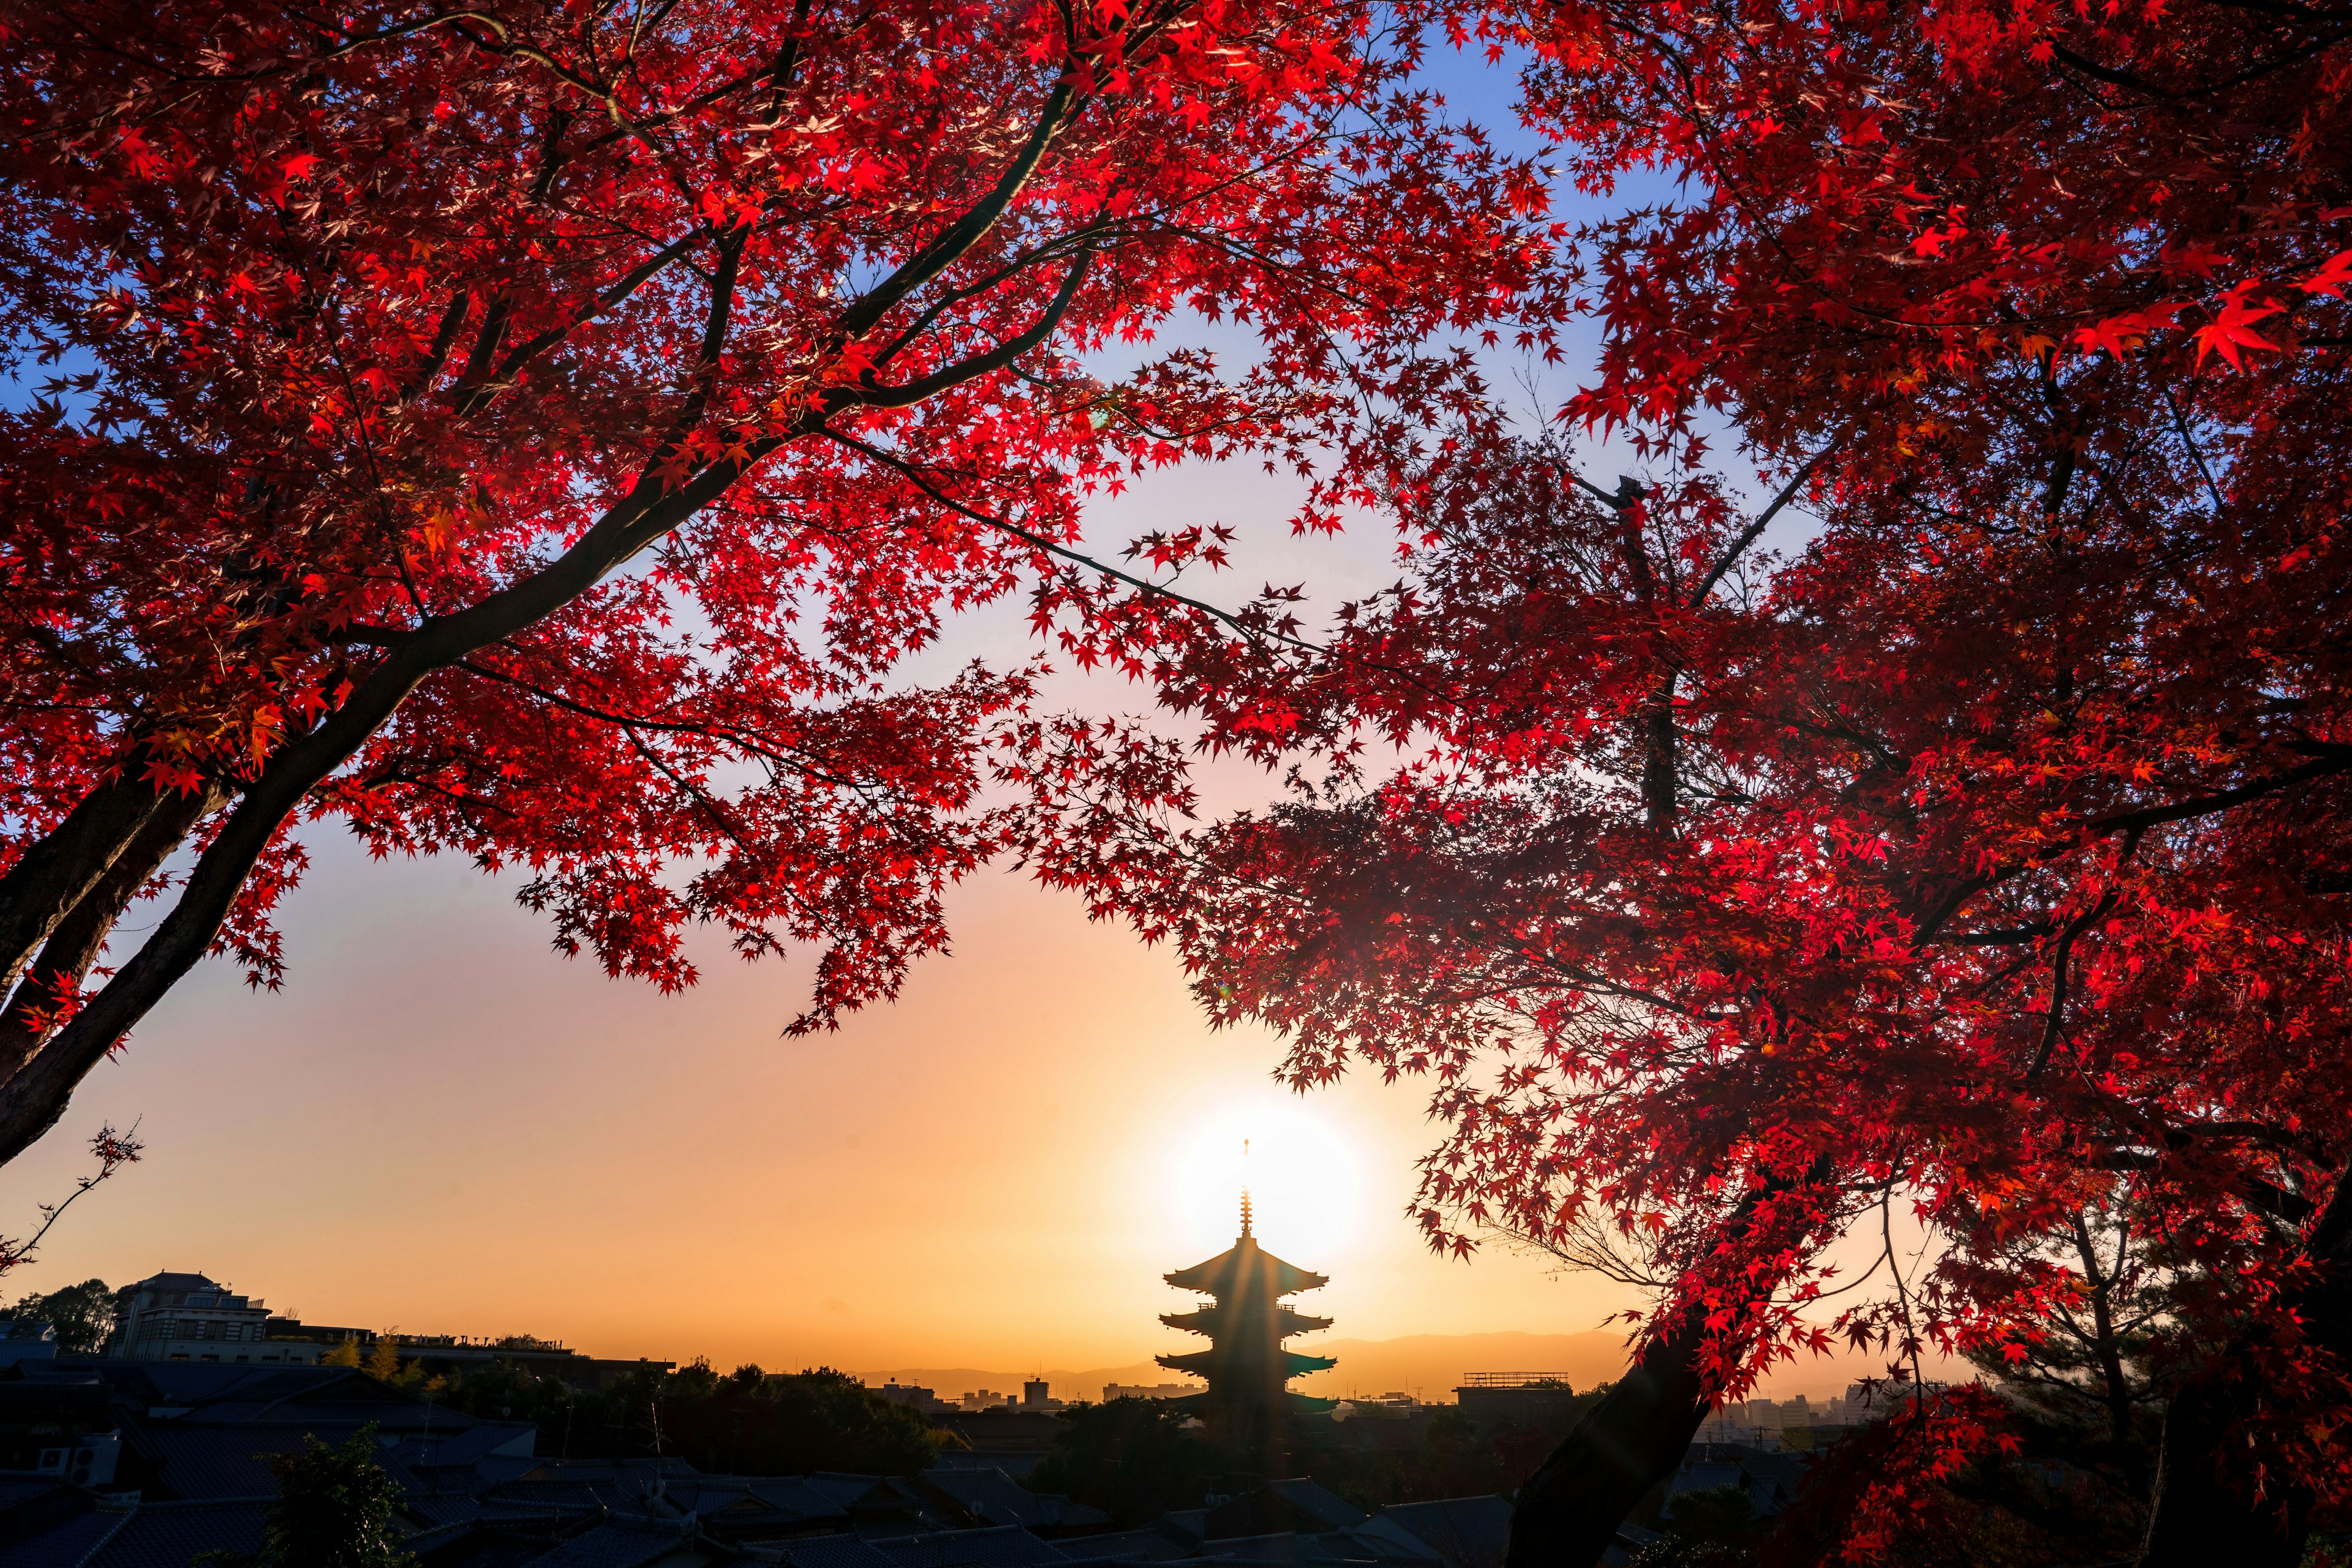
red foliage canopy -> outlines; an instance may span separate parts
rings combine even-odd
[[[2261,1398],[2237,1412],[2239,1483],[2294,1511],[2345,1493],[2352,1416],[2352,1047],[2347,1009],[2352,736],[2347,664],[2347,282],[2352,282],[2352,37],[2340,12],[2288,4],[1624,5],[1566,0],[1492,24],[1534,53],[1528,113],[1559,137],[1589,191],[1643,170],[1680,176],[1684,195],[1584,228],[1578,277],[1609,331],[1600,367],[1564,414],[1633,442],[1652,477],[1601,490],[1551,442],[1470,447],[1398,497],[1413,570],[1395,593],[1351,608],[1326,653],[1233,665],[1172,657],[1162,679],[1230,744],[1326,758],[1328,784],[1193,837],[1179,866],[1074,838],[1056,870],[1181,946],[1214,1015],[1278,1025],[1302,1084],[1363,1064],[1431,1078],[1450,1135],[1423,1170],[1432,1241],[1462,1248],[1481,1224],[1560,1240],[1596,1221],[1668,1275],[1653,1346],[1694,1325],[1705,1393],[1737,1395],[1769,1363],[1842,1328],[1864,1343],[2017,1346],[2083,1283],[2032,1246],[2086,1206],[2130,1203],[2200,1282],[2172,1330],[2181,1357],[2225,1344]],[[1906,1195],[1940,1242],[1937,1266],[1822,1322],[1820,1247],[1871,1208]],[[1706,450],[1727,422],[1777,496],[1750,503]],[[1360,747],[1376,735],[1412,759],[1378,778]]]
[[[555,920],[559,945],[669,987],[692,981],[680,929],[719,921],[747,955],[801,940],[825,944],[809,1027],[895,986],[908,957],[940,943],[940,889],[1010,841],[1018,807],[982,804],[992,740],[1050,752],[1064,729],[1029,713],[1034,670],[974,668],[929,686],[894,675],[954,611],[1026,589],[1045,622],[1085,625],[1118,585],[1073,552],[1081,501],[1155,464],[1247,453],[1307,475],[1307,527],[1375,482],[1392,423],[1422,424],[1477,396],[1466,345],[1503,329],[1548,342],[1543,320],[1512,315],[1550,257],[1540,175],[1452,126],[1409,79],[1424,18],[1415,8],[1176,1],[981,6],[948,0],[369,5],[343,11],[192,3],[10,5],[0,15],[0,148],[15,206],[0,251],[6,341],[54,373],[35,405],[0,416],[1,976],[15,986],[0,1037],[0,1154],[38,1135],[79,1079],[207,949],[228,947],[268,981],[280,962],[268,912],[301,868],[299,821],[340,815],[378,852],[452,849],[531,874],[524,897]],[[100,989],[79,991],[118,914],[140,892],[169,892],[169,911]],[[1192,316],[1242,324],[1244,363],[1151,342]],[[1182,636],[1200,613],[1148,594],[1131,628]],[[183,886],[155,880],[181,843],[201,851]]]

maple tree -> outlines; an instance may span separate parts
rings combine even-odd
[[[1076,552],[1081,504],[1156,464],[1247,455],[1304,476],[1300,527],[1328,526],[1412,428],[1477,398],[1471,345],[1501,330],[1547,342],[1545,183],[1529,161],[1502,156],[1411,79],[1431,16],[1411,7],[1146,0],[1141,5],[529,0],[478,5],[76,3],[0,11],[0,145],[16,209],[0,247],[0,314],[19,368],[50,377],[37,400],[0,416],[0,778],[1,1158],[41,1134],[79,1082],[206,952],[227,952],[273,985],[283,963],[270,911],[303,870],[302,822],[339,816],[377,854],[452,850],[520,872],[562,947],[669,988],[692,982],[683,928],[712,921],[747,955],[823,943],[808,1028],[896,987],[908,958],[942,943],[941,889],[1017,837],[1023,803],[982,800],[998,748],[1043,766],[1079,725],[1034,713],[1035,665],[909,679],[903,669],[957,611],[1026,591],[1040,622],[1166,638],[1211,622],[1192,605]],[[1228,324],[1236,364],[1183,342],[1201,320]],[[138,898],[162,908],[136,943],[105,947]]]
[[[1478,429],[1393,496],[1411,568],[1397,590],[1348,608],[1323,647],[1239,660],[1171,648],[1154,673],[1222,745],[1322,764],[1294,802],[1191,834],[1173,855],[1166,776],[1135,760],[1127,797],[1074,799],[1075,813],[1129,814],[1130,835],[1072,834],[1053,871],[1182,950],[1213,1016],[1276,1024],[1302,1085],[1350,1068],[1428,1077],[1449,1136],[1423,1168],[1432,1239],[1462,1248],[1484,1224],[1554,1237],[1599,1216],[1668,1280],[1628,1377],[1521,1496],[1514,1560],[1594,1561],[1629,1506],[1671,1467],[1710,1403],[1834,1334],[1915,1364],[1923,1351],[2018,1353],[2089,1287],[2050,1247],[2090,1209],[2147,1215],[2186,1270],[2152,1352],[2169,1406],[2146,1562],[2298,1561],[2311,1521],[2352,1501],[2352,1184],[2347,1173],[2347,845],[2345,295],[2352,267],[2345,17],[2303,4],[1633,6],[1563,1],[1490,16],[1492,36],[1531,51],[1527,110],[1593,193],[1639,171],[1679,175],[1682,195],[1594,220],[1575,237],[1580,279],[1608,337],[1564,417],[1630,442],[1643,477],[1593,485],[1560,440],[1506,441]],[[1843,1495],[1852,1553],[1877,1551],[1904,1500],[2000,1435],[1995,1407],[1923,1400],[1871,1482]],[[1888,1237],[1873,1289],[1829,1307],[1821,1248],[1858,1228]],[[1895,1205],[1926,1225],[1936,1251],[1915,1275],[1891,1239]],[[1710,454],[1727,426],[1764,486]],[[1412,759],[1383,773],[1372,741]]]

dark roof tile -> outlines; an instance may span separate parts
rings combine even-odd
[[[608,1522],[560,1543],[545,1554],[530,1560],[534,1568],[635,1568],[652,1563],[694,1544],[694,1533],[683,1526],[644,1522]]]
[[[265,1515],[272,1499],[254,1497],[141,1504],[96,1550],[80,1559],[79,1568],[186,1568],[192,1557],[204,1551],[256,1552],[261,1544]]]
[[[1052,1544],[1023,1528],[1007,1527],[952,1531],[871,1542],[871,1545],[899,1568],[1033,1568],[1033,1564],[1063,1564],[1071,1561]]]
[[[848,1535],[810,1537],[775,1544],[769,1549],[781,1552],[782,1559],[796,1568],[895,1568],[892,1559],[860,1539]]]
[[[1380,1510],[1367,1526],[1387,1522],[1432,1550],[1449,1568],[1500,1568],[1507,1550],[1512,1506],[1499,1496],[1486,1496],[1390,1505]]]
[[[1076,1562],[1123,1561],[1166,1563],[1189,1555],[1191,1548],[1178,1544],[1164,1534],[1149,1528],[1087,1536],[1057,1543],[1066,1557]]]

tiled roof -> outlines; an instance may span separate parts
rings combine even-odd
[[[133,1283],[125,1289],[132,1291],[146,1289],[168,1291],[218,1290],[226,1288],[200,1273],[165,1271]]]
[[[647,1518],[658,1515],[647,1486],[650,1478],[593,1477],[580,1479],[527,1479],[499,1484],[489,1495],[509,1500],[566,1509],[604,1507],[623,1517]]]
[[[1167,1535],[1147,1528],[1081,1537],[1055,1542],[1066,1557],[1081,1562],[1117,1561],[1167,1563],[1189,1555],[1192,1549],[1171,1540]]]
[[[1202,1526],[1211,1541],[1295,1531],[1310,1533],[1339,1529],[1362,1521],[1364,1513],[1311,1479],[1295,1478],[1271,1481],[1208,1510]]]
[[[1203,1540],[1206,1509],[1170,1510],[1149,1527],[1172,1539],[1196,1546]]]
[[[1451,1559],[1393,1522],[1377,1517],[1360,1525],[1318,1538],[1323,1554],[1346,1561],[1370,1561],[1413,1565],[1417,1568],[1452,1568]]]
[[[404,1436],[380,1457],[389,1466],[428,1467],[471,1466],[487,1456],[520,1445],[520,1456],[529,1458],[537,1428],[530,1423],[480,1422],[442,1433],[428,1431]]]
[[[247,1552],[258,1550],[268,1498],[249,1498],[187,1502],[146,1503],[119,1511],[105,1510],[76,1519],[32,1541],[12,1547],[7,1559],[10,1568],[184,1568],[198,1552],[218,1549]]]
[[[0,1512],[58,1489],[64,1483],[51,1479],[9,1476],[0,1478]]]
[[[709,1516],[725,1510],[734,1514],[774,1515],[776,1522],[803,1525],[824,1521],[847,1522],[846,1510],[825,1493],[793,1477],[767,1478],[727,1476],[694,1476],[667,1479],[663,1500],[676,1509]]]
[[[694,1533],[681,1525],[647,1522],[614,1521],[603,1524],[558,1544],[546,1554],[530,1560],[534,1568],[635,1568],[655,1563],[694,1543]]]
[[[953,1531],[869,1543],[899,1568],[1030,1568],[1034,1565],[1067,1563],[1070,1560],[1051,1544],[1023,1528],[1009,1527]]]
[[[1788,1506],[1802,1483],[1809,1460],[1805,1455],[1742,1453],[1735,1457],[1685,1462],[1668,1482],[1665,1505],[1660,1517],[1671,1519],[1674,1498],[1686,1493],[1734,1486],[1746,1491],[1754,1511],[1762,1518],[1777,1514]]]
[[[862,1498],[882,1484],[883,1478],[877,1476],[819,1471],[803,1478],[805,1482],[844,1507]]]
[[[1363,1529],[1387,1523],[1433,1551],[1450,1568],[1500,1568],[1507,1551],[1512,1512],[1511,1505],[1499,1496],[1486,1496],[1384,1506]]]
[[[90,1552],[128,1521],[128,1512],[86,1512],[60,1521],[26,1539],[13,1542],[7,1561],[11,1568],[76,1568]]]
[[[1033,1528],[1055,1522],[1037,1497],[1014,1482],[1000,1469],[954,1469],[934,1468],[926,1471],[921,1478],[924,1484],[948,1499],[973,1519],[986,1525],[1016,1525]]]
[[[853,1535],[811,1537],[776,1544],[783,1560],[796,1568],[896,1568],[892,1559]]]
[[[1685,1463],[1669,1479],[1666,1488],[1666,1503],[1661,1517],[1671,1517],[1673,1498],[1685,1493],[1732,1487],[1744,1487],[1746,1479],[1738,1464],[1727,1462]]]
[[[1263,1489],[1283,1498],[1305,1517],[1328,1529],[1360,1522],[1367,1515],[1314,1480],[1299,1478],[1269,1481]]]
[[[799,1478],[750,1478],[748,1489],[772,1508],[792,1511],[806,1521],[845,1518],[845,1507],[833,1494]]]
[[[586,1521],[490,1519],[458,1522],[430,1528],[405,1538],[400,1544],[403,1551],[438,1568],[517,1568],[544,1555],[556,1542],[597,1525]]]
[[[163,1421],[148,1426],[148,1436],[162,1460],[161,1483],[180,1500],[201,1500],[275,1495],[278,1487],[268,1463],[269,1456],[299,1453],[314,1428],[296,1426],[246,1426],[225,1428]],[[340,1441],[344,1433],[317,1433],[324,1441]]]
[[[642,1483],[659,1478],[697,1478],[700,1474],[690,1465],[676,1458],[562,1459],[539,1458],[521,1479],[597,1480],[626,1479]]]
[[[1247,1537],[1213,1540],[1202,1548],[1199,1556],[1204,1561],[1286,1564],[1300,1561],[1302,1537],[1294,1532],[1281,1532]]]
[[[569,1509],[558,1505],[508,1499],[450,1495],[412,1497],[402,1500],[401,1510],[433,1526],[478,1521],[534,1521],[581,1516],[603,1511],[593,1504]]]

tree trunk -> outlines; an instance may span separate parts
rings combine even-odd
[[[1673,1474],[1713,1403],[1698,1374],[1697,1357],[1706,1339],[1706,1308],[1695,1302],[1669,1330],[1648,1343],[1627,1373],[1582,1420],[1522,1488],[1516,1504],[1505,1568],[1592,1568],[1613,1542],[1617,1529],[1643,1495]],[[1726,1242],[1766,1242],[1769,1251],[1792,1258],[1811,1245],[1806,1238],[1821,1222],[1821,1211],[1811,1194],[1831,1182],[1835,1166],[1823,1155],[1800,1177],[1776,1176],[1747,1193],[1718,1234]]]
[[[0,996],[7,994],[42,944],[106,873],[163,800],[150,784],[137,780],[119,779],[94,788],[54,829],[28,847],[0,880]]]
[[[74,996],[129,902],[203,817],[223,803],[225,792],[211,790],[164,797],[113,863],[56,926],[0,1014],[0,1097],[5,1097],[8,1083],[33,1060],[58,1027],[58,998]]]
[[[547,617],[596,584],[608,573],[726,492],[744,470],[784,442],[783,435],[761,437],[744,457],[724,458],[686,484],[666,492],[650,471],[558,559],[462,611],[431,619],[400,638],[338,709],[279,748],[258,775],[247,782],[173,904],[138,949],[43,1047],[0,1087],[0,1164],[13,1159],[56,1123],[75,1087],[210,949],[256,861],[310,791],[359,751],[422,679],[477,650]]]
[[[2209,1568],[2220,1563],[2233,1568],[2296,1568],[2303,1559],[2307,1527],[2307,1498],[2255,1499],[2242,1488],[2242,1478],[2225,1473],[2223,1460],[2225,1435],[2247,1405],[2245,1382],[2225,1372],[2221,1376],[2189,1384],[2177,1391],[2167,1410],[2152,1497],[2149,1527],[2137,1568]]]
[[[1620,1524],[1645,1493],[1674,1473],[1710,1407],[1696,1370],[1696,1355],[1704,1336],[1704,1318],[1693,1310],[1671,1331],[1650,1342],[1630,1370],[1575,1428],[1521,1489],[1514,1511],[1505,1568],[1592,1568],[1613,1542]]]
[[[2254,1405],[2255,1380],[2248,1369],[2227,1365],[2221,1372],[2179,1389],[2168,1407],[2151,1503],[2149,1528],[2137,1568],[2202,1568],[2223,1562],[2234,1568],[2294,1568],[2302,1562],[2309,1529],[2311,1490],[2291,1479],[2258,1498],[2229,1449],[2231,1426]],[[2315,1279],[2294,1301],[2312,1341],[2344,1365],[2352,1365],[2352,1166],[2339,1173],[2334,1193],[2306,1237],[2306,1253],[2315,1266]]]

